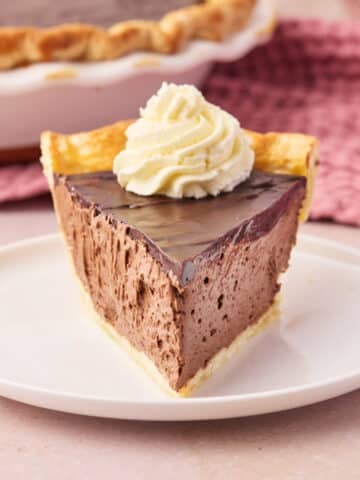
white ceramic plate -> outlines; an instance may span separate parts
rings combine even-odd
[[[116,343],[85,314],[82,307],[78,287],[72,277],[59,235],[53,235],[20,243],[0,249],[0,395],[34,405],[67,412],[113,418],[152,420],[190,420],[211,419],[267,413],[309,404],[336,396],[360,387],[360,252],[340,245],[301,235],[292,257],[291,268],[284,278],[283,296],[284,300],[281,321],[248,343],[245,349],[201,388],[194,397],[186,399],[169,398],[122,352]]]
[[[274,20],[274,13],[271,0],[259,0],[246,29],[219,43],[201,40],[190,42],[184,50],[174,55],[164,55],[142,52],[131,54],[112,61],[93,63],[65,62],[43,63],[0,73],[0,149],[5,149],[38,144],[40,132],[44,130],[51,130],[69,133],[96,128],[119,120],[137,116],[139,108],[159,87],[163,81],[179,83],[191,83],[199,87],[215,61],[227,61],[242,57],[257,45],[266,41],[270,38]]]

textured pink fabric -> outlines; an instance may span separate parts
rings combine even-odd
[[[217,65],[205,84],[204,92],[209,100],[220,105],[235,115],[246,128],[262,131],[299,131],[317,136],[321,142],[320,156],[321,160],[311,218],[328,218],[340,222],[360,225],[360,23],[329,23],[321,21],[287,21],[282,23],[269,43],[256,49],[244,58],[236,62]]]
[[[48,191],[48,187],[39,163],[35,163],[24,166],[20,165],[2,167],[0,170],[0,202],[2,202],[21,199],[35,196]]]
[[[261,131],[298,131],[316,135],[321,141],[321,163],[314,202],[311,214],[312,218],[328,218],[340,222],[360,225],[360,23],[329,23],[321,21],[287,21],[281,23],[272,40],[267,44],[258,48],[241,60],[230,63],[217,65],[205,83],[204,92],[209,100],[220,105],[239,118],[242,124],[248,128]],[[0,201],[23,198],[45,192],[47,187],[38,165],[23,167],[3,167],[0,171]]]

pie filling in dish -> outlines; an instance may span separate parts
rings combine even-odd
[[[279,275],[287,269],[291,250],[295,243],[299,221],[306,220],[312,195],[317,157],[317,142],[315,138],[300,134],[274,133],[261,134],[241,129],[237,120],[219,108],[208,103],[193,86],[164,85],[140,112],[141,118],[117,123],[95,131],[71,135],[44,132],[41,139],[42,161],[51,190],[60,227],[76,274],[88,303],[98,320],[162,386],[174,394],[186,396],[238,349],[239,345],[278,315]]]
[[[180,50],[192,39],[203,39],[213,41],[220,41],[245,27],[253,11],[257,0],[151,0],[122,0],[117,2],[106,0],[100,3],[95,0],[87,0],[51,2],[51,7],[49,0],[31,0],[24,2],[4,2],[1,8],[0,27],[0,69],[7,69],[38,62],[74,60],[79,61],[98,61],[114,59],[135,51],[149,51],[168,54],[173,54]]]

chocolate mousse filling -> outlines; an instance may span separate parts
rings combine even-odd
[[[77,274],[100,316],[108,323],[137,350],[145,353],[154,363],[173,389],[180,390],[218,352],[232,343],[235,338],[249,326],[255,324],[270,307],[279,288],[278,275],[287,269],[291,249],[295,242],[298,223],[298,214],[305,196],[306,178],[266,173],[254,171],[249,179],[229,193],[213,198],[176,200],[164,197],[141,197],[130,193],[121,188],[111,171],[67,176],[55,174],[53,193],[55,204]]]

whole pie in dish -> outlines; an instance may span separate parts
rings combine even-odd
[[[110,0],[99,2],[95,0],[87,0],[52,2],[48,0],[28,0],[24,2],[2,2],[0,20],[0,69],[9,69],[14,67],[38,62],[71,60],[96,61],[114,59],[133,51],[144,50],[169,54],[177,52],[193,39],[203,39],[215,41],[221,41],[229,35],[240,30],[246,25],[257,0],[121,0],[117,2]]]
[[[90,132],[68,135],[46,132],[41,137],[42,161],[51,190],[58,219],[76,275],[91,309],[101,324],[163,385],[176,394],[187,395],[236,351],[244,339],[252,335],[278,315],[279,275],[287,269],[291,249],[295,243],[299,221],[306,219],[312,195],[317,154],[316,138],[302,134],[270,133],[264,134],[243,130],[232,116],[206,101],[194,87],[165,84],[141,112],[141,119],[124,121]]]

